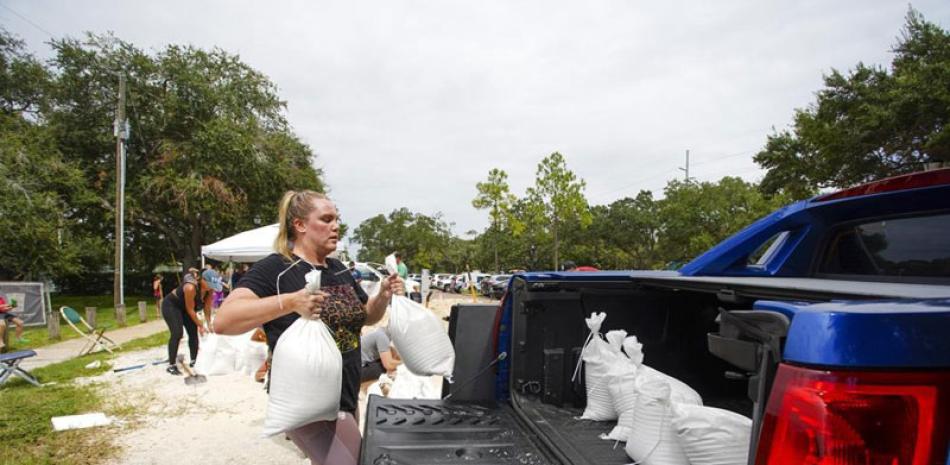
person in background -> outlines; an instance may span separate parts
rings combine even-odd
[[[397,352],[391,345],[390,339],[388,333],[388,327],[377,328],[377,329],[362,336],[360,341],[362,365],[361,370],[361,382],[374,381],[378,379],[381,374],[387,373],[392,376],[401,361]]]
[[[164,296],[163,285],[163,278],[161,274],[155,274],[153,278],[152,285],[153,296],[156,301],[156,307],[160,312],[161,306],[161,302]]]
[[[217,271],[212,263],[208,262],[205,266],[205,270],[202,273],[202,277],[209,287],[209,291],[204,295],[202,299],[205,311],[205,321],[210,321],[211,314],[220,304],[223,300],[223,287],[221,275]]]
[[[232,289],[236,288],[241,279],[248,271],[249,265],[245,263],[242,263],[236,268],[232,274],[231,281],[231,287]]]
[[[404,262],[401,257],[401,253],[397,252],[394,254],[397,262],[398,275],[405,281],[408,277],[408,267]]]
[[[356,265],[354,261],[350,261],[349,264],[349,268],[350,272],[353,277],[354,281],[358,284],[362,281],[362,277],[361,273],[356,267]]]
[[[307,456],[313,464],[330,465],[355,465],[359,457],[361,438],[356,416],[360,383],[361,353],[359,346],[362,326],[375,324],[382,318],[393,295],[404,292],[404,284],[396,275],[385,278],[377,295],[369,297],[353,279],[344,263],[328,256],[337,249],[340,234],[339,217],[335,204],[323,194],[307,190],[286,192],[280,202],[278,217],[279,231],[274,246],[277,252],[257,262],[244,277],[219,310],[211,328],[216,333],[235,336],[263,325],[272,354],[284,332],[299,318],[323,320],[333,336],[342,356],[342,378],[338,419],[333,421],[316,421],[288,431],[287,435]],[[321,270],[321,289],[312,294],[305,288],[307,272]],[[321,392],[301,392],[300,395],[321,396]]]
[[[182,281],[182,285],[169,293],[162,303],[162,315],[170,331],[168,346],[168,366],[166,370],[169,374],[176,375],[181,374],[176,364],[177,352],[183,334],[182,327],[188,334],[188,342],[190,354],[190,365],[193,366],[199,350],[199,333],[204,336],[205,330],[196,313],[201,308],[202,302],[201,297],[202,289],[207,286],[197,268],[189,268]]]
[[[0,318],[3,322],[3,328],[0,328],[0,331],[6,331],[10,323],[13,323],[16,327],[15,334],[16,342],[20,344],[27,343],[30,341],[23,338],[22,335],[24,328],[24,324],[23,320],[12,313],[14,308],[14,303],[7,295],[0,293]],[[3,347],[2,337],[0,337],[0,347]]]

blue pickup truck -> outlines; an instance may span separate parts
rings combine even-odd
[[[950,168],[895,177],[792,204],[759,220],[676,271],[627,271],[526,273],[513,276],[500,306],[458,305],[453,310],[448,327],[457,351],[455,384],[444,384],[442,400],[399,400],[373,396],[368,403],[361,463],[369,465],[428,464],[630,464],[621,446],[599,438],[612,424],[577,419],[586,402],[583,376],[571,379],[587,334],[584,317],[595,311],[608,314],[602,330],[624,329],[641,340],[647,364],[687,383],[702,395],[705,404],[738,412],[753,419],[749,465],[950,465],[950,177]]]

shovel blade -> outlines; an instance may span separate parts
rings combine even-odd
[[[184,380],[186,385],[192,385],[201,384],[205,382],[206,382],[206,378],[202,376],[187,376]]]

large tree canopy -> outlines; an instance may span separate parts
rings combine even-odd
[[[56,54],[52,62],[55,75],[48,120],[62,153],[81,165],[86,180],[100,198],[97,207],[83,210],[89,234],[112,238],[115,181],[113,123],[119,72],[128,76],[127,110],[132,129],[128,144],[126,198],[128,246],[131,265],[148,267],[174,256],[187,262],[198,256],[201,245],[253,226],[273,221],[279,196],[289,188],[323,189],[319,171],[312,168],[313,152],[291,133],[283,116],[284,104],[277,95],[275,86],[262,74],[242,62],[238,57],[218,49],[208,51],[188,46],[171,45],[152,55],[116,38],[91,35],[84,41],[65,39],[52,42]]]
[[[98,272],[111,266],[114,235],[116,170],[114,132],[120,75],[127,77],[127,112],[132,130],[127,144],[126,199],[126,256],[129,269],[147,272],[156,264],[176,258],[188,264],[198,256],[201,245],[275,219],[277,201],[285,190],[307,188],[322,191],[321,172],[313,167],[314,153],[292,133],[283,115],[285,107],[269,79],[226,51],[172,45],[150,53],[111,36],[88,35],[84,40],[64,39],[52,41],[54,55],[47,66],[23,51],[23,44],[0,28],[0,278],[61,278]]]
[[[754,159],[768,172],[762,183],[763,190],[769,193],[785,190],[797,198],[809,197],[817,188],[847,186],[897,174],[921,170],[927,162],[950,162],[950,34],[936,24],[928,22],[916,11],[910,9],[900,38],[893,50],[895,55],[889,70],[859,63],[852,72],[845,73],[835,70],[825,77],[825,87],[816,93],[817,101],[807,108],[796,111],[792,128],[769,135],[765,148]]]

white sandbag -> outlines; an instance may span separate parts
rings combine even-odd
[[[600,335],[600,328],[607,315],[602,313],[593,313],[585,321],[590,331],[590,337],[582,352],[582,361],[584,365],[585,382],[587,397],[587,405],[580,419],[599,421],[615,420],[618,416],[610,397],[608,386],[607,374],[611,366],[618,361],[620,345],[617,345],[616,350]],[[619,333],[615,333],[614,340]],[[621,335],[620,341],[624,340]],[[575,369],[575,378],[577,373]]]
[[[628,358],[638,367],[642,365],[644,356],[642,351],[643,345],[638,340],[636,336],[629,336],[622,342],[623,351]]]
[[[217,349],[219,339],[224,336],[212,333],[208,333],[202,338],[200,338],[198,355],[197,355],[194,367],[195,372],[199,374],[203,374],[207,375],[214,360]]]
[[[608,389],[606,377],[612,360],[610,356],[612,351],[608,343],[600,332],[601,325],[607,316],[604,312],[592,313],[590,317],[584,320],[590,332],[587,342],[581,352],[581,359],[578,364],[583,363],[586,394],[586,407],[580,418],[589,420],[606,421],[616,418],[616,412],[613,408]],[[578,373],[576,369],[574,379]]]
[[[371,395],[376,395],[387,398],[394,382],[385,372],[379,376],[378,380],[369,386],[367,390],[367,397]]]
[[[271,436],[316,421],[336,420],[339,408],[342,379],[342,357],[329,330],[322,321],[299,318],[278,338],[273,355],[270,378],[270,390],[264,423],[263,436]]]
[[[388,397],[400,399],[438,399],[440,396],[438,391],[433,389],[434,385],[431,378],[426,376],[420,376],[413,373],[404,365],[399,365],[396,370],[395,376]]]
[[[689,461],[678,440],[671,424],[672,413],[670,399],[670,386],[662,380],[651,380],[640,386],[633,417],[632,427],[628,436],[625,450],[629,457],[639,464],[646,465],[690,465]]]
[[[682,403],[694,405],[703,405],[701,396],[687,384],[675,378],[646,365],[641,365],[638,371],[637,378],[637,385],[639,390],[646,382],[657,381],[661,381],[667,383],[670,388],[670,400],[675,403]]]
[[[747,465],[751,437],[752,420],[739,414],[725,410],[709,407],[674,403],[672,407],[672,418],[671,423],[681,446],[692,465]]]
[[[241,354],[243,342],[252,332],[236,336],[229,336],[211,333],[207,334],[200,340],[199,349],[194,368],[197,373],[212,376],[229,374],[235,371],[241,371]]]
[[[389,316],[389,335],[406,367],[414,373],[423,376],[440,375],[450,379],[454,370],[455,352],[447,333],[442,323],[434,313],[406,297],[397,295],[393,297]]]
[[[636,380],[637,368],[630,360],[624,360],[613,367],[608,374],[608,390],[615,410],[618,414],[617,425],[606,435],[601,438],[617,441],[626,441],[633,421],[633,417],[637,396]]]
[[[265,343],[253,341],[246,341],[243,363],[243,370],[245,374],[252,375],[256,373],[265,362],[267,357],[267,346]]]
[[[616,353],[621,353],[622,347],[623,342],[627,336],[627,332],[621,329],[619,330],[614,330],[607,332],[605,337],[611,350]]]

